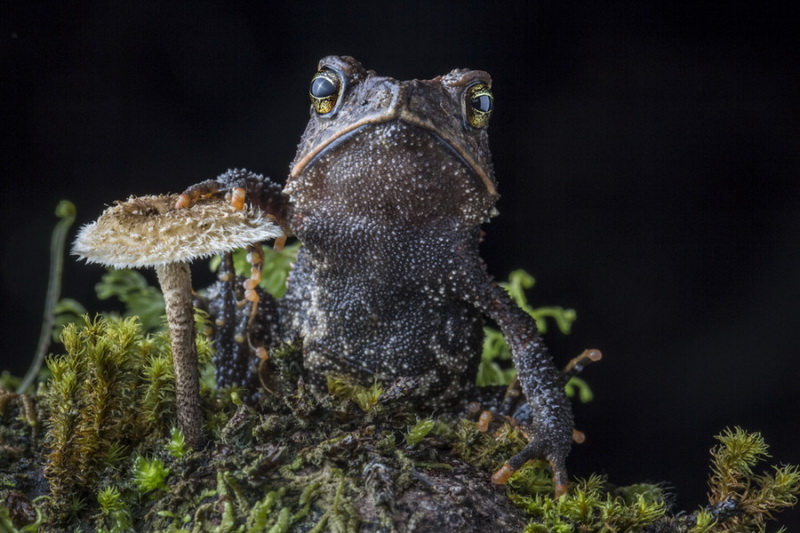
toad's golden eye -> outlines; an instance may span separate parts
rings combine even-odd
[[[485,128],[488,124],[493,106],[493,97],[490,89],[487,84],[478,82],[468,87],[464,94],[464,109],[467,121],[469,125],[475,128]]]
[[[334,108],[340,95],[341,87],[341,82],[339,77],[334,71],[324,68],[317,72],[312,79],[309,90],[311,102],[317,114],[323,115],[331,112]]]

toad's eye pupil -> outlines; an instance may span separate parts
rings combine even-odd
[[[314,78],[311,84],[310,91],[311,95],[317,98],[326,98],[336,93],[337,89],[336,85],[327,77],[319,76]]]
[[[486,113],[490,112],[492,108],[492,98],[486,94],[482,94],[474,98],[470,102],[473,108],[479,111]]]
[[[473,128],[487,128],[493,107],[493,97],[489,85],[483,82],[478,82],[469,86],[464,93],[462,104],[467,125]]]
[[[309,89],[309,94],[312,106],[318,115],[327,115],[334,111],[340,96],[342,85],[341,77],[335,72],[327,68],[322,68],[312,79]]]

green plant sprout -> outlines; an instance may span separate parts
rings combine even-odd
[[[431,431],[435,425],[435,421],[431,418],[426,418],[416,422],[408,431],[405,436],[405,441],[408,446],[414,446],[420,443]]]
[[[184,433],[177,427],[172,427],[170,434],[170,440],[166,443],[166,448],[171,457],[178,459],[184,458],[189,452],[189,448],[186,443]]]
[[[34,358],[27,372],[17,390],[20,394],[27,392],[36,379],[42,366],[52,338],[52,330],[54,325],[56,306],[60,296],[61,290],[64,259],[64,252],[68,231],[75,219],[76,211],[74,204],[67,200],[61,200],[57,206],[55,213],[60,219],[56,225],[51,236],[50,255],[50,268],[43,317],[39,339]]]
[[[536,280],[523,269],[511,271],[507,282],[500,282],[515,303],[533,318],[539,331],[544,334],[548,329],[548,319],[553,320],[562,334],[569,334],[577,315],[574,310],[556,306],[534,308],[529,304],[526,292],[534,286]],[[500,330],[492,327],[484,327],[484,340],[481,360],[476,381],[478,386],[507,386],[515,379],[516,371],[511,364],[512,354]],[[572,376],[564,387],[569,398],[577,395],[582,404],[591,401],[593,397],[591,390],[585,380]]]
[[[573,323],[578,318],[574,309],[565,309],[559,306],[532,308],[528,303],[526,292],[534,286],[535,278],[522,269],[511,271],[507,282],[500,282],[501,286],[505,288],[512,300],[535,320],[537,328],[543,334],[548,331],[548,323],[546,318],[552,319],[563,334],[569,334]]]
[[[100,509],[101,514],[112,524],[110,529],[98,527],[98,533],[131,533],[135,531],[133,527],[132,518],[128,506],[123,500],[119,491],[116,487],[111,486],[101,489],[98,494],[97,499]]]
[[[161,291],[149,284],[146,278],[139,271],[128,269],[117,269],[109,268],[94,288],[99,299],[104,300],[115,298],[125,305],[126,309],[125,316],[137,316],[144,330],[149,332],[153,332],[164,328],[165,305]]]
[[[377,405],[384,390],[382,385],[376,381],[370,387],[366,387],[354,384],[344,378],[340,378],[332,376],[328,376],[327,381],[328,392],[335,397],[352,401],[359,406],[362,411],[367,412],[371,410]]]
[[[171,470],[166,467],[160,459],[156,458],[148,459],[142,456],[139,456],[134,460],[132,472],[134,482],[139,491],[139,493],[143,495],[153,491],[166,489],[165,481]]]

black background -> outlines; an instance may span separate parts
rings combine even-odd
[[[2,365],[22,373],[34,351],[47,276],[48,244],[57,199],[70,198],[77,204],[80,224],[95,219],[107,203],[135,194],[173,192],[234,167],[244,167],[283,180],[308,115],[307,86],[319,58],[329,54],[353,54],[372,70],[401,79],[432,77],[460,66],[488,70],[494,78],[495,112],[489,132],[501,195],[499,216],[489,224],[482,254],[498,278],[521,266],[537,276],[533,303],[575,307],[579,317],[571,335],[547,334],[559,365],[586,347],[602,348],[606,359],[585,373],[597,396],[592,404],[576,407],[577,423],[589,440],[572,452],[571,473],[606,472],[613,482],[668,481],[684,508],[704,503],[707,457],[713,434],[732,424],[763,432],[777,461],[800,463],[798,408],[800,257],[800,72],[799,68],[800,4],[708,2],[443,2],[240,4],[225,2],[180,3],[144,1],[132,3],[13,2],[2,8],[2,222]],[[76,297],[94,310],[108,307],[93,299],[92,288],[103,270],[69,260],[66,267],[64,296]],[[782,515],[786,525],[797,524],[798,511]]]

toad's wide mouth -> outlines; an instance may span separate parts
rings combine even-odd
[[[493,181],[482,167],[457,143],[451,141],[428,123],[414,115],[403,112],[396,120],[406,125],[424,130],[450,151],[472,174],[481,180],[486,187],[489,194],[496,195],[496,189]],[[325,154],[348,141],[354,136],[370,126],[387,125],[391,120],[376,121],[372,119],[368,119],[356,123],[329,138],[307,154],[292,167],[289,178],[290,181],[296,179]]]

